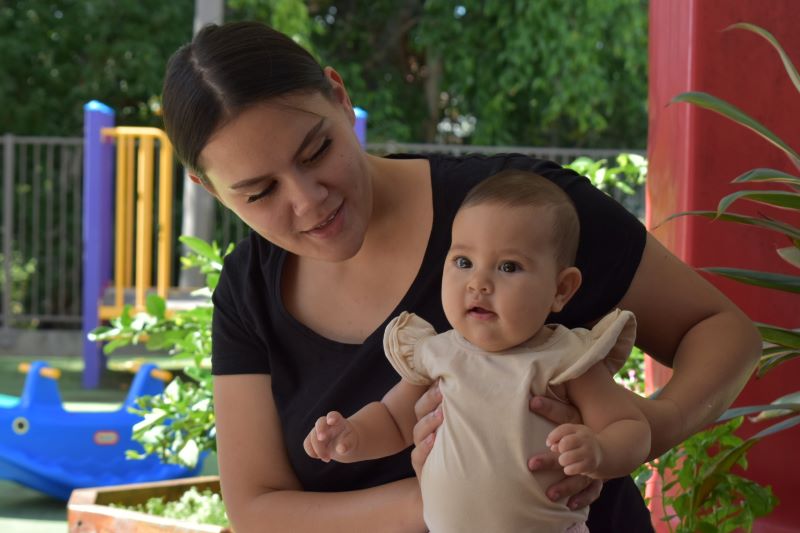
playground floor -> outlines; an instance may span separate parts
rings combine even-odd
[[[12,482],[0,479],[0,533],[63,533],[67,531],[66,502],[57,500]],[[83,363],[80,358],[58,357],[46,359],[49,364],[62,370],[59,386],[62,397],[68,408],[111,409],[119,406],[124,399],[133,376],[132,372],[125,370],[132,357],[122,359],[110,358],[109,369],[103,374],[99,388],[92,390],[84,390],[81,383]],[[17,370],[20,363],[32,361],[36,358],[16,356],[0,356],[0,395],[20,396],[25,376]],[[166,357],[147,357],[146,362],[153,362],[168,370],[173,362]],[[207,466],[203,473],[213,473],[213,468]]]

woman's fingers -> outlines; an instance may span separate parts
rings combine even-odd
[[[528,466],[531,471],[540,471],[544,470],[561,469],[558,461],[559,453],[551,451],[547,451],[535,455],[530,458],[528,462]]]
[[[542,396],[535,396],[530,399],[529,406],[530,410],[556,424],[578,424],[582,423],[579,411],[573,406]]]
[[[435,433],[429,433],[427,437],[420,442],[417,442],[411,454],[411,458],[412,466],[418,478],[419,478],[424,464],[433,446],[435,438]]]
[[[417,401],[414,406],[416,417],[418,421],[436,409],[441,403],[442,397],[439,388],[439,382],[437,380]]]
[[[567,504],[570,509],[580,509],[588,506],[599,498],[603,484],[601,480],[596,479],[592,479],[590,484],[582,491],[575,495],[569,498]]]
[[[577,498],[588,488],[593,484],[594,480],[582,475],[572,475],[565,478],[547,488],[546,493],[547,497],[553,501],[557,501],[565,497],[570,497],[570,502]],[[580,503],[585,500],[587,502],[580,506],[584,507],[596,499],[599,494],[599,490],[596,495],[590,499],[588,497],[576,500]],[[580,507],[569,507],[575,509]]]
[[[434,385],[427,390],[415,404],[415,413],[418,420],[413,429],[413,439],[415,447],[412,451],[411,457],[412,465],[418,477],[434,443],[436,430],[441,425],[443,418],[441,402],[442,398],[437,381]]]

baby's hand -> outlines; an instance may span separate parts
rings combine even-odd
[[[555,428],[547,437],[546,443],[552,451],[559,453],[558,462],[563,468],[566,475],[582,474],[591,477],[597,470],[602,460],[602,451],[596,435],[591,429],[584,425],[578,424],[564,424]]]
[[[318,419],[314,427],[305,439],[303,445],[306,452],[309,456],[327,462],[331,460],[342,461],[357,444],[357,434],[354,430],[352,424],[338,412],[333,411]]]

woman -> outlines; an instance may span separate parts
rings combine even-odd
[[[441,331],[449,329],[440,304],[441,269],[454,213],[471,186],[505,167],[535,171],[562,186],[577,206],[582,230],[576,265],[583,271],[584,284],[566,308],[550,318],[569,327],[589,326],[615,306],[633,311],[639,320],[638,345],[676,371],[658,400],[635,399],[653,430],[650,458],[657,456],[719,416],[743,387],[760,352],[760,340],[751,322],[732,303],[650,237],[636,219],[581,177],[552,163],[521,156],[472,157],[372,156],[362,150],[353,132],[354,114],[343,80],[333,68],[322,69],[307,52],[283,35],[255,22],[207,27],[171,58],[164,83],[163,106],[166,131],[193,178],[255,230],[227,259],[215,295],[213,367],[220,472],[229,514],[236,531],[424,531],[419,488],[413,472],[423,465],[443,416],[435,386],[418,401],[413,453],[354,465],[320,464],[304,454],[302,441],[316,417],[334,408],[348,416],[366,402],[379,399],[397,380],[381,350],[384,324],[401,310],[417,313]],[[591,531],[649,531],[649,516],[630,478],[606,481],[599,499],[592,504],[588,525]],[[552,499],[572,494],[570,506],[583,507],[596,498],[601,485],[574,475],[547,489]],[[534,397],[531,409],[557,423],[576,421],[577,410]],[[530,459],[531,469],[557,468],[552,455],[545,452]]]

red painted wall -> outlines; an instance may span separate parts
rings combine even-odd
[[[687,104],[668,104],[675,95],[688,91],[703,91],[725,99],[761,122],[796,149],[800,149],[800,95],[791,83],[777,53],[763,38],[743,30],[721,31],[735,22],[750,22],[771,31],[800,69],[800,0],[651,0],[650,5],[648,184],[647,189],[647,223],[657,238],[687,263],[695,267],[728,266],[796,274],[791,267],[778,258],[775,250],[788,244],[786,240],[767,231],[689,216],[661,224],[669,215],[682,211],[715,208],[720,198],[743,187],[729,182],[747,170],[758,167],[769,167],[800,175],[782,152],[756,134],[713,113]],[[770,484],[782,503],[769,518],[760,520],[756,532],[800,531],[800,469],[795,454],[800,445],[800,427],[758,442],[749,455],[750,467],[746,475],[763,484]],[[707,276],[754,320],[794,328],[800,327],[800,297]],[[735,405],[768,403],[781,395],[800,390],[800,360],[779,367],[761,380],[752,379]],[[786,219],[786,213],[742,202],[732,210],[749,214],[771,214]],[[651,387],[663,383],[669,374],[651,366],[647,371]],[[749,435],[763,427],[746,423],[741,435]]]

